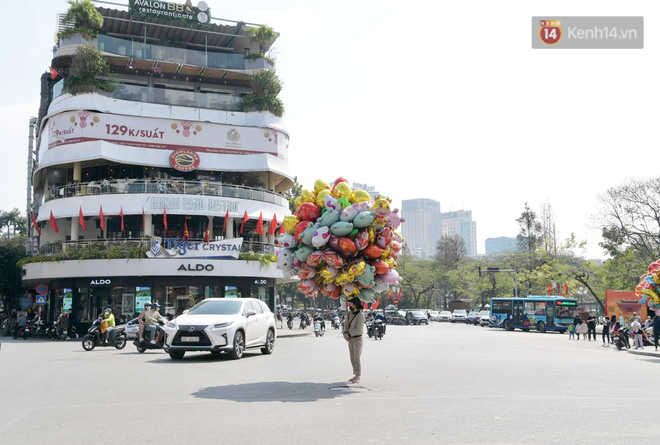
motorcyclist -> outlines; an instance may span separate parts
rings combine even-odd
[[[315,322],[313,323],[320,322],[322,331],[323,330],[325,330],[325,323],[323,318],[320,313],[316,313],[313,320]]]
[[[145,327],[145,322],[146,316],[151,310],[151,304],[152,303],[148,302],[144,304],[144,309],[139,313],[138,318],[139,327],[138,331],[139,331],[138,335],[139,341],[143,341],[143,335]]]
[[[112,330],[114,330],[115,324],[115,318],[112,312],[112,308],[106,308],[106,309],[104,313],[103,321],[107,323],[108,326],[105,331],[104,336],[104,343],[108,342],[109,335]]]
[[[300,316],[300,328],[303,328],[303,324],[304,322],[304,326],[308,325],[308,320],[307,316],[303,311]]]
[[[292,326],[293,324],[294,317],[293,313],[290,312],[287,317],[287,326]]]
[[[383,313],[377,313],[374,318],[374,322],[381,320],[380,321],[383,335],[385,334],[386,330],[386,324],[387,320]]]
[[[15,338],[18,334],[18,331],[26,326],[27,326],[27,319],[25,315],[26,314],[21,314],[18,318],[16,328],[15,326],[14,335]]]
[[[150,343],[155,345],[155,333],[156,335],[155,323],[163,319],[160,313],[158,312],[159,308],[159,304],[155,302],[152,305],[151,311],[149,313],[145,318],[145,325],[150,331]]]
[[[69,319],[67,313],[63,312],[59,315],[57,322],[56,320],[56,324],[57,328],[56,333],[56,337],[58,338],[62,335],[64,331],[68,330],[69,324]]]

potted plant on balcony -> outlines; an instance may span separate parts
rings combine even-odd
[[[250,82],[253,90],[253,92],[245,96],[242,103],[244,111],[267,111],[279,117],[283,116],[284,110],[284,105],[277,96],[281,90],[282,84],[275,72],[268,70],[260,70],[251,76]]]
[[[92,3],[92,0],[68,0],[69,8],[61,20],[61,24],[65,26],[72,26],[74,27],[62,30],[58,35],[60,39],[64,40],[78,34],[87,40],[91,40],[97,37],[103,26],[103,18]]]
[[[99,89],[104,91],[111,92],[118,86],[110,72],[110,68],[103,56],[101,52],[90,44],[83,44],[77,48],[72,58],[71,74],[64,79],[64,89],[73,95],[93,92]]]
[[[275,64],[274,59],[266,55],[266,53],[268,46],[274,39],[277,36],[273,29],[265,25],[262,25],[256,28],[251,27],[247,29],[250,35],[250,41],[258,45],[259,51],[257,52],[252,52],[245,55],[245,61],[255,61],[259,59],[264,59],[271,67]],[[246,69],[266,69],[262,62],[261,64],[252,62],[251,67],[246,64]]]

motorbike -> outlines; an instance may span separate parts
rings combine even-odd
[[[82,344],[84,350],[89,351],[93,350],[96,346],[103,347],[112,346],[119,350],[123,349],[126,346],[127,340],[126,334],[123,327],[114,328],[109,335],[107,343],[103,342],[103,335],[100,331],[101,320],[96,320],[88,330],[88,333],[83,337]]]
[[[163,349],[164,345],[165,337],[166,333],[163,327],[166,322],[159,320],[158,324],[154,326],[155,330],[155,343],[151,343],[151,333],[146,329],[144,330],[143,335],[143,339],[141,342],[137,337],[133,343],[136,347],[139,353],[143,353],[149,349]]]
[[[306,329],[307,325],[308,325],[306,320],[305,319],[301,319],[301,320],[300,324],[299,329]]]
[[[373,321],[371,320],[367,320],[366,323],[368,337],[371,338],[374,334],[373,325]]]
[[[28,337],[30,332],[30,328],[29,323],[28,325],[19,327],[16,328],[14,332],[13,337],[15,339],[20,338],[18,337],[25,339],[23,340],[27,340]]]
[[[384,334],[385,326],[382,320],[378,319],[374,321],[372,329],[374,338],[376,340],[382,340]]]
[[[314,320],[314,330],[316,337],[323,336],[325,332],[324,322],[321,320]]]
[[[70,326],[58,333],[58,326],[55,322],[51,328],[49,328],[46,335],[50,337],[52,341],[53,340],[59,341],[60,340],[64,340],[77,339],[79,336],[77,330],[75,326]]]
[[[41,320],[40,320],[34,324],[34,328],[32,332],[32,337],[36,337],[41,339],[47,336],[48,330],[48,326],[47,326],[45,321]]]
[[[613,336],[613,342],[617,348],[618,350],[622,350],[625,346],[626,349],[630,349],[630,346],[628,334],[626,333],[624,329],[620,329],[620,330],[614,333]]]
[[[339,329],[341,325],[341,322],[338,316],[332,320],[332,325],[334,329]]]
[[[293,327],[293,321],[291,320],[287,320],[287,325],[288,329],[292,329]]]

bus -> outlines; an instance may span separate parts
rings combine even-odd
[[[492,298],[490,304],[491,315],[489,322],[489,327],[500,327],[510,331],[518,328],[527,331],[534,329],[540,332],[552,331],[565,332],[573,321],[577,311],[577,300],[558,296],[530,296],[521,298]]]

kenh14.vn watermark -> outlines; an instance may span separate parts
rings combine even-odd
[[[532,17],[532,48],[537,49],[643,49],[643,17]]]

